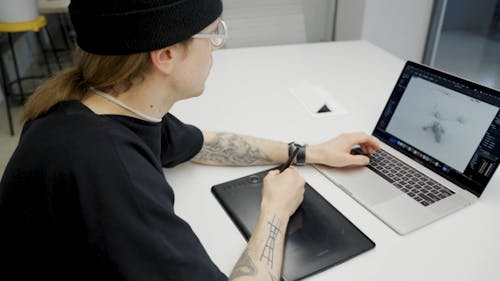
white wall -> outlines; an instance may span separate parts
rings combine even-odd
[[[357,40],[361,39],[362,35],[364,19],[364,13],[366,4],[366,0],[337,0],[337,5],[335,29],[335,40],[339,41],[350,40]]]
[[[333,39],[333,32],[335,9],[335,4],[336,0],[302,0],[304,12],[304,21],[306,29],[306,36],[307,42],[330,41]]]
[[[224,8],[223,19],[228,23],[229,39],[226,45],[228,47],[243,47],[290,44],[325,41],[331,41],[333,32],[333,22],[335,3],[336,0],[255,0],[251,1],[245,0],[223,0],[224,4]]]
[[[335,39],[339,41],[344,40],[366,40],[378,46],[403,59],[421,62],[423,58],[434,0],[338,0]]]

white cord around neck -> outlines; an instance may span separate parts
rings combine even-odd
[[[90,90],[94,91],[96,94],[104,98],[121,107],[131,112],[145,120],[152,122],[160,122],[163,120],[161,119],[149,116],[138,111],[128,106],[119,100],[108,94],[91,87]]]

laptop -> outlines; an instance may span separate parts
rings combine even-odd
[[[475,202],[483,192],[498,166],[500,161],[500,92],[431,68],[409,61],[405,65],[372,133],[374,137],[380,141],[382,150],[370,156],[371,160],[369,165],[365,167],[333,168],[319,165],[315,167],[334,183],[399,234],[403,235],[422,227]],[[354,148],[352,154],[364,153],[358,148]]]

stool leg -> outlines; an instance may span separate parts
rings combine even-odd
[[[21,98],[21,102],[24,103],[25,99],[24,91],[22,85],[22,83],[18,66],[17,62],[16,55],[13,42],[12,41],[12,37],[10,33],[8,33],[8,39],[12,55],[15,71],[17,82],[19,89]]]
[[[76,47],[76,40],[74,34],[74,28],[72,24],[71,20],[68,13],[65,13],[61,15],[64,20],[67,32],[67,33],[71,48],[72,52]]]
[[[12,115],[10,107],[10,103],[8,98],[5,93],[4,96],[6,104],[7,114],[9,124],[10,134],[12,136],[14,136],[14,129],[13,124]],[[6,88],[5,86],[4,88]]]
[[[59,13],[60,14],[57,14],[59,24],[61,33],[62,33],[63,38],[66,48],[66,50],[70,50],[69,40],[68,38],[67,29],[65,25],[64,17]]]
[[[52,73],[47,56],[44,48],[43,47],[43,43],[40,37],[40,36],[39,32],[36,32],[36,38],[40,47],[40,49],[42,53],[44,61],[45,64],[48,72],[49,77]]]
[[[44,29],[48,37],[49,41],[50,47],[54,56],[59,69],[60,70],[62,70],[62,67],[60,62],[59,57],[55,48],[55,44],[54,43],[51,35],[48,29],[48,26],[44,28]]]
[[[7,114],[9,124],[10,134],[12,136],[14,136],[14,129],[13,124],[11,111],[10,107],[10,103],[8,95],[7,79],[5,70],[4,66],[4,62],[2,57],[0,53],[0,70],[2,74],[3,93],[5,100],[6,104]]]

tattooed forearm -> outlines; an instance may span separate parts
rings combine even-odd
[[[230,281],[247,280],[264,281],[262,280],[279,281],[283,264],[284,248],[284,235],[288,222],[289,216],[280,216],[275,213],[269,212],[265,212],[260,215],[254,231],[248,243],[247,248],[236,264],[230,276]]]
[[[281,231],[280,228],[281,222],[279,218],[273,217],[272,221],[268,221],[269,227],[269,232],[264,249],[263,250],[260,257],[260,261],[265,260],[270,267],[271,268],[273,268],[275,243],[278,235]]]
[[[231,280],[233,280],[239,277],[244,276],[255,276],[257,273],[257,268],[248,254],[248,253],[247,249],[242,255],[235,266],[229,278]]]
[[[257,145],[253,144],[249,141],[251,138],[235,134],[227,133],[216,133],[214,137],[209,140],[205,140],[203,147],[199,154],[193,159],[202,162],[208,162],[221,165],[264,165],[273,163],[273,160],[260,149]]]

